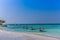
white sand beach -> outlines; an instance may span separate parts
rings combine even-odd
[[[37,35],[26,33],[21,33],[23,32],[18,33],[16,32],[12,32],[0,30],[0,40],[60,40],[57,38],[50,37]]]

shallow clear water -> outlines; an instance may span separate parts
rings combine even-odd
[[[51,35],[49,34],[56,36],[60,36],[60,25],[38,25],[40,24],[36,25],[38,24],[34,25],[32,25],[28,24],[30,25],[26,25],[22,24],[24,25],[16,24],[18,25],[11,24],[9,25],[7,25],[7,27],[0,28],[2,30],[12,31],[21,32],[31,32],[40,33],[47,34]],[[39,30],[37,30],[41,27],[44,28],[44,32],[39,32]],[[36,30],[31,30],[31,27],[34,27],[35,29]],[[28,28],[25,28],[26,27]]]

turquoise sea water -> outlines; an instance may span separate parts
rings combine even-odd
[[[42,24],[44,25],[36,24],[8,24],[7,27],[0,28],[2,31],[2,29],[5,30],[9,31],[22,32],[28,32],[41,33],[50,35],[59,36],[60,36],[60,25],[55,25],[57,24],[53,25],[48,24],[50,25],[46,25]],[[40,27],[44,28],[44,32],[40,32],[39,29]],[[31,27],[34,27],[35,30],[31,30]]]

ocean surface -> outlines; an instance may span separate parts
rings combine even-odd
[[[59,25],[55,24],[45,24],[47,25],[43,24],[7,24],[7,26],[3,27],[0,28],[2,30],[10,31],[17,32],[29,32],[36,33],[40,33],[48,35],[59,36],[60,38],[60,23]],[[44,28],[44,31],[42,32],[39,31],[39,28]],[[31,29],[34,28],[34,30]]]

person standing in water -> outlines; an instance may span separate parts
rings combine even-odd
[[[33,27],[32,25],[31,30],[35,30],[34,25]]]
[[[44,31],[44,28],[39,28],[39,31],[42,32]]]

